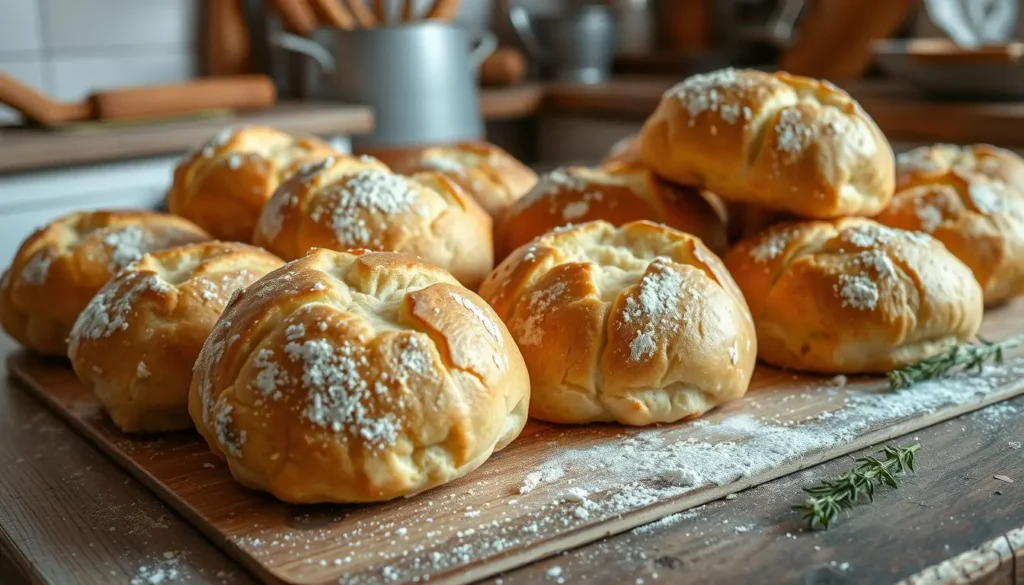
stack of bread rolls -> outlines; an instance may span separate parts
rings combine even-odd
[[[639,160],[666,180],[712,191],[727,202],[738,235],[747,235],[725,255],[725,263],[748,301],[757,331],[760,359],[776,366],[826,373],[881,373],[934,355],[976,335],[983,309],[982,290],[962,261],[931,235],[892,229],[866,218],[879,214],[888,225],[917,229],[888,210],[898,182],[893,151],[876,124],[847,93],[826,82],[780,73],[727,69],[690,77],[667,92],[638,135]],[[934,180],[900,175],[900,185]],[[992,197],[1005,202],[1009,195]]]
[[[375,158],[344,155],[323,142],[261,127],[229,128],[182,160],[166,199],[172,215],[139,211],[76,213],[52,222],[26,240],[0,282],[0,325],[23,345],[43,354],[65,356],[125,433],[196,428],[238,481],[289,502],[372,502],[410,495],[462,477],[515,438],[529,416],[556,423],[656,424],[693,418],[746,393],[758,358],[771,365],[822,373],[881,373],[937,354],[976,335],[985,304],[996,305],[1024,292],[1024,161],[1000,148],[938,145],[896,157],[879,128],[849,95],[826,82],[784,74],[731,69],[690,77],[666,93],[638,135],[627,138],[597,167],[562,167],[540,177],[497,146],[473,143],[427,149],[412,174],[399,174]]]

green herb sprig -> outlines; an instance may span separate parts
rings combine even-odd
[[[908,447],[885,446],[884,451],[885,459],[881,460],[871,456],[855,459],[859,466],[845,473],[838,479],[831,481],[823,481],[820,485],[803,489],[810,496],[806,502],[792,508],[802,514],[809,524],[811,529],[822,528],[827,529],[838,517],[841,512],[853,508],[863,497],[872,502],[876,488],[884,484],[892,488],[898,488],[896,474],[908,471],[914,472],[914,455],[921,445],[917,444]]]
[[[945,353],[921,361],[887,373],[890,386],[893,390],[905,389],[921,381],[947,376],[956,369],[963,371],[975,370],[981,372],[986,362],[1003,363],[1004,352],[1024,343],[1024,336],[1012,338],[1001,342],[992,342],[979,336],[977,344],[967,344],[955,346]]]

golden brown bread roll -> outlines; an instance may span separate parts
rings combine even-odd
[[[955,145],[942,143],[901,152],[896,158],[897,190],[902,190],[921,185],[940,184],[951,184],[961,190],[968,187],[973,180],[980,179],[1024,192],[1024,159],[1011,151],[986,144],[978,144],[960,147]],[[978,192],[978,197],[984,197],[984,193]]]
[[[753,323],[743,297],[719,259],[694,236],[646,221],[632,222],[618,228],[607,222],[597,221],[566,228],[560,228],[515,251],[486,280],[479,291],[508,326],[526,359],[531,381],[530,416],[559,424],[613,421],[636,426],[699,416],[719,403],[743,396],[751,378],[757,353]]]
[[[496,145],[480,142],[468,142],[451,146],[433,147],[423,151],[416,170],[442,172],[467,192],[495,220],[499,219],[514,202],[532,188],[537,181],[536,173],[507,152]]]
[[[229,305],[202,350],[192,381],[189,408],[197,427],[215,453],[225,457],[235,478],[246,486],[269,492],[287,502],[364,502],[385,500],[417,493],[468,474],[519,434],[526,420],[529,398],[528,374],[522,357],[505,327],[484,302],[445,271],[403,254],[318,250],[275,271],[237,296]]]
[[[929,233],[944,244],[946,248],[969,267],[982,287],[986,306],[995,306],[1024,293],[1024,194],[984,179],[978,178],[966,183],[956,178],[949,184],[920,185],[897,193],[890,207],[874,219],[881,223],[892,227]]]
[[[400,252],[418,256],[450,272],[463,284],[474,289],[493,267],[492,223],[490,217],[460,188],[443,173],[423,172],[407,177],[393,173],[381,162],[370,157],[335,156],[306,167],[283,184],[265,208],[255,231],[254,242],[287,260],[298,258],[317,247],[338,250],[363,249]]]
[[[894,159],[891,147],[875,123],[847,93],[826,82],[780,73],[771,74],[758,71],[728,69],[690,77],[664,94],[657,109],[643,126],[640,137],[640,159],[662,177],[677,183],[702,187],[730,200],[750,203],[808,218],[832,218],[850,215],[873,215],[884,209],[894,192]]]
[[[788,368],[827,373],[882,373],[936,355],[955,343],[969,340],[976,334],[982,319],[982,291],[967,267],[927,234],[892,229],[866,219],[854,218],[831,221],[814,221],[780,224],[741,242],[725,255],[725,263],[746,297],[757,328],[759,357],[767,363]]]
[[[9,269],[0,280],[0,322],[7,333],[21,344],[43,354],[66,356],[67,337],[80,312],[114,274],[149,252],[185,244],[210,240],[210,236],[189,221],[172,215],[142,211],[97,211],[73,213],[57,219],[32,234],[20,247]]]
[[[193,426],[188,410],[190,375],[203,344],[232,295],[283,264],[280,259],[261,249],[238,243],[206,242],[182,246],[145,255],[106,284],[81,313],[70,335],[68,354],[75,372],[84,385],[95,393],[117,426],[124,432],[155,432],[188,429]]]
[[[535,187],[508,211],[499,231],[505,251],[512,251],[557,226],[603,219],[616,226],[639,220],[651,220],[697,236],[716,253],[724,251],[727,243],[721,203],[713,195],[691,188],[678,186],[659,179],[645,167],[635,163],[612,163],[599,168],[564,167],[543,175]]]
[[[327,143],[315,138],[299,138],[261,125],[225,129],[182,160],[175,169],[173,183],[165,199],[169,211],[192,221],[221,240],[249,242],[262,209],[280,183],[304,165],[338,153]]]

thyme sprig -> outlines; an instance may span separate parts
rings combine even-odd
[[[957,345],[944,353],[887,373],[891,389],[896,390],[905,389],[921,381],[947,376],[956,369],[963,371],[975,370],[981,372],[986,362],[1003,363],[1004,352],[1024,343],[1024,336],[1012,338],[1001,342],[992,342],[978,335],[979,344],[967,344]]]
[[[921,445],[916,444],[909,447],[886,446],[883,451],[886,459],[882,460],[871,456],[855,459],[859,466],[847,472],[837,479],[823,481],[820,485],[803,489],[810,496],[806,502],[792,508],[802,514],[812,529],[821,528],[827,529],[838,517],[841,512],[852,508],[865,497],[872,502],[875,490],[883,484],[893,488],[898,488],[896,475],[907,471],[914,472],[914,455]]]

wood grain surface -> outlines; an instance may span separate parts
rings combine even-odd
[[[131,583],[131,579],[152,574],[146,569],[164,567],[177,570],[181,582],[196,584],[246,585],[257,581],[159,500],[155,500],[146,487],[130,479],[110,460],[27,393],[6,383],[6,366],[0,362],[0,497],[0,585],[18,585],[25,583],[106,585]],[[9,354],[15,344],[0,333],[0,354]]]
[[[531,422],[520,438],[467,478],[409,499],[373,506],[288,506],[234,484],[224,466],[190,433],[143,440],[124,437],[108,422],[94,398],[79,385],[68,368],[19,353],[9,362],[13,372],[62,416],[264,581],[298,583],[421,581],[465,583],[504,571],[708,502],[816,464],[1024,392],[1024,360],[1014,359],[1002,368],[989,368],[985,375],[893,393],[880,381],[862,378],[843,385],[832,381],[760,368],[747,397],[716,410],[700,422],[636,430],[597,425],[578,429]],[[771,466],[745,467],[743,461],[723,461],[725,478],[690,489],[665,489],[665,478],[657,469],[606,467],[595,473],[594,459],[614,454],[625,445],[688,445],[744,455],[744,450],[782,449]],[[1024,301],[990,313],[983,332],[997,340],[1024,330]],[[760,444],[743,430],[754,418],[767,422],[776,438],[833,437],[824,447],[805,442],[793,448],[782,443]],[[585,486],[588,509],[582,514],[569,495]]]
[[[1024,585],[1024,530],[1016,529],[1024,524],[1024,450],[1018,447],[1024,440],[1024,396],[926,428],[894,442],[898,444],[919,443],[916,474],[901,477],[899,490],[880,489],[873,503],[859,506],[844,515],[828,531],[810,531],[791,507],[802,502],[802,489],[850,470],[853,462],[846,456],[738,493],[734,499],[722,499],[516,570],[489,581],[489,585],[523,585],[555,581],[548,575],[555,571],[566,583],[609,584],[730,584],[753,583],[825,585],[910,583],[922,585],[994,583],[1000,585]],[[1003,553],[992,556],[993,543],[1005,540],[1017,554],[1016,564]],[[856,457],[878,454],[879,444],[850,455]],[[1012,485],[993,479],[996,474],[1016,479]]]

